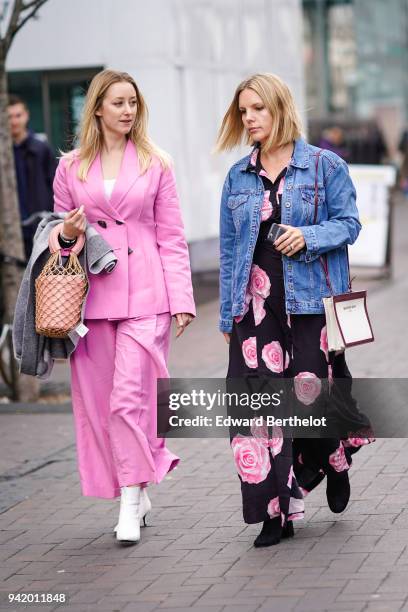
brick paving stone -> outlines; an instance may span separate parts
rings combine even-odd
[[[198,600],[195,604],[190,607],[191,610],[194,610],[194,612],[220,612],[220,610],[224,607],[218,604],[215,604],[203,606],[200,604],[200,600]]]
[[[371,552],[379,540],[379,536],[365,535],[357,535],[350,537],[341,549],[341,552]]]
[[[354,593],[340,594],[337,601],[345,603],[349,602],[350,605],[357,601],[357,602],[382,600],[383,602],[394,601],[399,601],[403,595],[401,593],[389,593],[385,594],[381,593],[374,593],[370,590],[369,592],[363,593]]]
[[[403,529],[399,528],[394,530],[389,530],[382,536],[377,541],[373,550],[376,552],[401,552],[407,547],[408,543],[408,529]]]
[[[127,604],[122,608],[122,612],[151,612],[156,609],[156,605],[157,604],[144,602],[145,603],[139,602],[131,602]]]
[[[368,556],[368,553],[345,553],[343,552],[329,563],[328,567],[329,569],[338,573],[347,573],[351,571],[357,571],[364,563]]]
[[[404,593],[408,597],[408,592],[407,583],[408,579],[406,570],[398,570],[392,569],[388,574],[378,589],[378,592],[387,593],[387,596],[398,592],[400,596]]]
[[[267,602],[263,605],[257,609],[257,612],[292,612],[296,607],[300,600],[300,597],[292,597],[288,596],[286,597],[268,597]]]
[[[363,612],[363,610],[366,610],[366,602],[358,602],[354,601],[351,608],[351,606],[343,602],[332,602],[330,605],[330,612]]]
[[[247,604],[241,605],[228,605],[224,606],[222,612],[254,612],[260,609],[258,603],[253,603],[252,605],[248,603]]]
[[[398,612],[404,609],[404,601],[396,601],[394,602],[372,602],[368,603],[366,607],[364,608],[364,612]]]
[[[214,584],[206,591],[205,596],[207,598],[212,598],[221,597],[219,598],[229,597],[233,598],[243,590],[246,586],[248,579],[238,578],[239,579],[234,578],[233,580],[219,584]],[[245,591],[242,592],[245,594]]]
[[[223,606],[229,605],[233,606],[237,606],[258,605],[258,607],[264,604],[267,599],[266,597],[261,597],[256,594],[251,594],[250,596],[246,596],[242,595],[234,597],[223,596],[211,597],[206,593],[197,600],[196,605],[202,606],[205,609],[207,606],[210,610],[212,606],[222,605]]]
[[[268,594],[276,589],[277,585],[281,586],[284,580],[291,570],[274,569],[276,570],[269,569],[269,572],[254,576],[248,581],[242,590],[242,594],[249,594],[246,592],[250,591],[262,594]]]
[[[329,610],[331,605],[335,600],[340,591],[340,588],[315,588],[309,590],[302,598],[294,609],[304,612],[308,611]]]
[[[359,593],[366,593],[372,591],[377,591],[381,584],[383,579],[381,578],[376,578],[371,574],[366,578],[359,577],[357,580],[357,574],[355,579],[349,580],[346,586],[342,591],[342,595],[352,594]]]
[[[206,566],[201,566],[197,567],[196,571],[192,575],[193,578],[195,576],[205,578],[218,577],[230,575],[230,572],[234,566],[230,563],[212,563]]]
[[[198,599],[202,593],[202,591],[198,591],[194,592],[177,594],[172,594],[166,598],[166,599],[158,608],[160,611],[162,608],[169,609],[177,610],[184,609],[191,609],[191,607]]]

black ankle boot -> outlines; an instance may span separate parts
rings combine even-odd
[[[264,547],[279,544],[282,534],[281,519],[282,518],[278,517],[273,519],[268,519],[264,521],[262,529],[260,533],[257,537],[254,542],[254,547]]]
[[[289,538],[294,536],[294,532],[293,523],[292,521],[287,521],[282,529],[282,536],[281,534],[282,539],[285,538]]]
[[[327,481],[326,494],[329,507],[333,513],[340,513],[346,508],[350,497],[350,486],[348,472],[349,471],[345,470],[336,474],[329,470],[327,474]]]

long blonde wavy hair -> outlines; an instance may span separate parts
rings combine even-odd
[[[276,75],[271,73],[258,73],[242,81],[237,87],[230,105],[222,121],[217,138],[215,152],[229,150],[239,145],[244,141],[246,145],[255,143],[244,127],[239,107],[239,95],[245,89],[251,89],[257,93],[274,119],[271,132],[267,141],[262,148],[267,151],[271,148],[284,145],[300,136],[302,132],[302,124],[291,91],[284,81]]]
[[[148,118],[148,111],[146,103],[134,80],[128,73],[106,69],[95,75],[90,84],[85,99],[78,137],[78,147],[75,151],[76,155],[80,160],[78,171],[78,176],[82,181],[86,180],[90,166],[102,148],[103,142],[103,134],[99,117],[95,114],[100,108],[107,90],[112,84],[120,82],[129,82],[135,90],[137,105],[137,112],[135,121],[127,136],[136,146],[140,170],[142,174],[149,168],[153,156],[157,157],[164,168],[171,166],[171,157],[154,143],[147,134]],[[71,154],[71,162],[74,159]],[[70,152],[65,155],[70,156]]]

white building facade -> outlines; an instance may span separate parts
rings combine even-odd
[[[135,79],[147,101],[150,113],[150,132],[153,139],[174,157],[187,237],[190,244],[193,270],[211,269],[217,266],[218,213],[221,187],[228,167],[242,152],[219,156],[212,153],[218,128],[239,81],[255,72],[265,71],[277,73],[287,81],[294,94],[301,112],[305,115],[302,43],[302,9],[300,0],[161,0],[49,0],[40,10],[40,18],[27,24],[16,37],[8,59],[10,89],[22,95],[37,88],[39,103],[35,111],[37,119],[55,146],[60,146],[62,130],[64,137],[71,136],[77,122],[86,82],[101,68],[111,68],[129,72]],[[59,132],[56,144],[52,134],[69,114],[69,120]],[[68,89],[62,85],[69,82],[73,85]],[[83,84],[75,89],[75,81]]]

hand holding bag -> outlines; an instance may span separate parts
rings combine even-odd
[[[367,309],[367,294],[366,290],[353,292],[351,284],[349,261],[347,249],[347,260],[349,285],[347,293],[334,295],[330,279],[326,255],[319,258],[324,271],[327,285],[331,294],[330,297],[323,298],[326,318],[326,327],[329,351],[341,351],[346,348],[374,341],[374,337]],[[320,150],[316,157],[315,191],[314,204],[314,220],[312,224],[316,224],[318,208],[318,167]]]
[[[85,243],[85,236],[81,234],[72,248],[66,265],[62,264],[61,249],[58,240],[58,236],[62,229],[62,223],[55,226],[50,233],[49,240],[49,247],[51,255],[35,282],[35,315],[36,333],[53,338],[67,338],[70,331],[76,327],[81,320],[81,313],[88,286],[87,276],[80,263],[77,256],[81,251]]]

